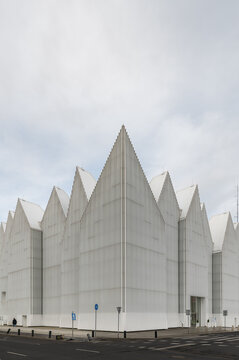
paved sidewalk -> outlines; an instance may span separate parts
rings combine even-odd
[[[64,339],[68,339],[72,338],[72,329],[67,328],[49,327],[17,327],[2,325],[4,326],[0,326],[0,334],[7,334],[8,329],[10,329],[10,335],[17,335],[19,328],[21,335],[30,336],[32,335],[32,330],[34,330],[34,337],[42,337],[49,338],[49,331],[51,331],[51,338],[56,340],[56,335],[63,335]],[[162,330],[157,330],[157,337],[160,338],[198,336],[205,334],[210,334],[223,332],[227,331],[229,332],[235,330],[231,328],[225,329],[221,327],[213,328],[203,327],[198,328],[177,328]],[[126,337],[129,339],[144,339],[155,338],[155,330],[149,330],[147,331],[127,332]],[[96,331],[96,339],[118,339],[118,332]],[[82,330],[74,329],[73,335],[74,339],[88,339],[87,334],[92,335],[92,330]],[[120,339],[124,337],[124,334],[121,332],[119,335]]]

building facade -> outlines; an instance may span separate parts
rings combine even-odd
[[[61,189],[54,187],[44,212],[38,205],[19,199],[14,213],[9,212],[6,224],[1,222],[0,231],[0,317],[2,324],[10,324],[14,316],[20,325],[33,325],[71,327],[71,312],[77,313],[76,327],[82,329],[95,329],[95,303],[99,307],[97,311],[97,330],[118,330],[117,306],[121,309],[119,327],[121,331],[156,329],[184,326],[223,325],[223,311],[228,310],[227,325],[234,325],[239,315],[239,227],[233,224],[230,214],[223,214],[208,221],[205,205],[200,202],[198,186],[192,186],[176,192],[168,172],[158,175],[148,182],[124,126],[123,125],[97,182],[87,171],[77,166],[70,197]],[[185,314],[190,310],[190,317]]]

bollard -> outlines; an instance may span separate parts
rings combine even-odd
[[[18,329],[18,335],[20,335],[20,329]]]
[[[34,335],[34,330],[32,330],[32,338]]]
[[[52,332],[53,331],[49,331],[49,338],[51,338]]]
[[[9,334],[11,330],[10,327],[7,331],[7,334]]]
[[[96,331],[92,330],[92,338],[96,337],[95,336],[95,332]]]
[[[155,338],[157,338],[157,331],[155,331]]]
[[[126,331],[124,331],[124,338],[126,338]]]

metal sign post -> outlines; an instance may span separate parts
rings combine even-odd
[[[98,304],[95,304],[95,338],[96,336],[97,322],[97,316]]]
[[[228,310],[223,310],[224,322],[224,328],[226,331],[226,318],[228,314]]]
[[[118,339],[119,337],[119,323],[120,317],[121,307],[117,307],[118,317]]]
[[[191,313],[190,309],[187,309],[186,311],[186,315],[188,318],[188,332],[189,334],[190,322],[190,317]]]
[[[76,315],[74,311],[72,311],[72,340],[73,338],[73,334],[74,322],[76,319]]]

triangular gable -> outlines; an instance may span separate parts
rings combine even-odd
[[[1,228],[4,233],[6,229],[6,223],[5,222],[1,222]]]
[[[21,199],[19,199],[19,203],[20,203],[29,224],[30,228],[38,230],[42,230],[41,229],[40,223],[43,217],[44,213],[43,209],[38,205],[34,203]]]
[[[181,219],[186,218],[190,208],[195,192],[197,188],[197,185],[193,185],[191,186],[186,188],[178,191],[176,193],[177,200],[180,208],[182,211],[180,217]]]
[[[234,223],[234,228],[236,233],[238,237],[239,240],[239,223]]]
[[[10,235],[10,233],[12,226],[15,213],[14,211],[9,211],[8,214],[7,222],[6,227],[6,238],[7,242]]]
[[[239,223],[235,223],[234,226],[236,236],[237,240],[238,247],[239,249]]]
[[[225,246],[227,249],[229,249],[234,253],[238,252],[237,235],[234,226],[231,214],[229,211],[227,226],[226,230],[226,234],[225,239],[223,245],[223,250]]]
[[[82,185],[84,189],[87,199],[89,200],[94,189],[95,188],[96,182],[92,175],[88,172],[83,169],[84,168],[77,167],[76,169],[78,172],[81,179]]]
[[[222,251],[223,244],[225,239],[225,236],[229,218],[229,212],[221,214],[219,214],[212,217],[209,222],[212,238],[214,245],[213,250],[216,251]]]
[[[150,186],[154,196],[156,200],[157,203],[158,201],[160,196],[168,174],[168,172],[166,171],[161,174],[154,177],[150,182]]]
[[[151,180],[150,185],[151,188],[165,221],[168,222],[166,218],[169,213],[170,213],[170,219],[173,212],[178,218],[180,214],[180,211],[174,188],[171,179],[170,175],[168,171],[166,171],[160,175],[156,176]]]
[[[118,303],[122,305],[122,311],[126,310],[126,286],[133,287],[133,272],[128,268],[136,266],[132,258],[132,262],[126,264],[126,255],[131,258],[129,254],[136,247],[143,253],[157,251],[155,258],[159,258],[163,267],[163,262],[161,258],[165,255],[164,221],[155,199],[124,126],[123,125],[116,140],[104,167],[81,220],[79,279],[80,308],[88,311],[94,295],[92,291],[94,284],[102,284],[103,288],[98,290],[109,292],[112,288],[112,274],[116,274],[114,281],[114,293],[111,298],[112,302],[109,309],[112,309],[113,304]],[[141,267],[141,272],[146,280],[146,271],[151,272],[151,264]],[[157,282],[155,289],[163,285]],[[99,263],[96,271],[92,270]],[[84,278],[87,273],[87,284]],[[126,284],[126,270],[128,275]],[[105,255],[102,258],[101,253]]]
[[[236,234],[238,238],[239,241],[239,223],[234,223],[234,227]]]
[[[57,187],[55,187],[55,190],[57,195],[62,208],[65,216],[66,218],[67,214],[69,205],[69,197],[67,193],[63,190]]]
[[[134,161],[137,166],[149,196],[161,220],[164,221],[161,213],[158,207],[153,193],[144,173],[135,151],[129,138],[124,125],[123,125],[116,140],[95,187],[87,207],[93,207],[93,204],[97,197],[97,207],[100,201],[99,196],[103,196],[104,198],[109,197],[108,202],[115,201],[127,195],[122,191],[126,190],[129,199],[131,198],[132,190],[132,186],[128,180],[131,176],[131,181],[134,181],[137,185],[137,175],[132,173],[132,162]],[[123,188],[127,183],[129,191],[122,188],[122,183],[124,182]],[[106,178],[110,178],[110,183],[107,183]],[[126,158],[127,165],[122,163]],[[136,196],[135,201],[139,198]],[[106,200],[102,199],[103,203]],[[110,189],[114,191],[109,192]],[[121,201],[120,204],[122,207]]]
[[[41,222],[42,223],[50,210],[51,206],[54,206],[55,200],[59,206],[59,208],[62,212],[65,218],[66,217],[68,209],[69,202],[69,198],[67,194],[64,192],[65,191],[54,186],[53,188],[49,199],[42,219]]]
[[[87,172],[80,167],[76,167],[76,169],[72,189],[68,208],[66,228],[68,223],[75,222],[80,220],[85,209],[89,199],[95,186],[95,181],[93,177]]]

